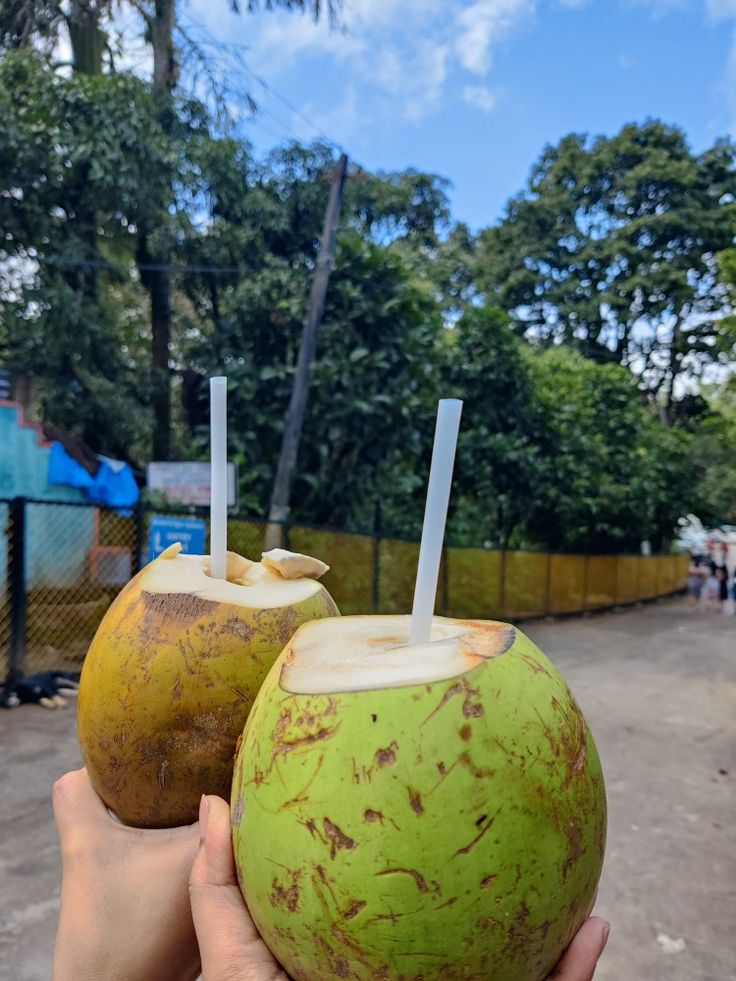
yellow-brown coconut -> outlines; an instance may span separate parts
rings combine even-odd
[[[78,729],[81,751],[93,786],[110,809],[126,824],[142,827],[172,827],[196,820],[201,793],[229,796],[236,742],[259,688],[278,655],[298,627],[311,619],[335,615],[338,611],[328,591],[316,580],[328,567],[314,559],[279,550],[266,554],[260,564],[228,552],[227,581],[209,577],[209,556],[181,555],[179,545],[170,548],[133,578],[111,605],[93,640],[82,671],[78,705]]]

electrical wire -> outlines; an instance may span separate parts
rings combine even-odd
[[[199,33],[209,36],[197,38],[196,43],[202,46],[214,48],[232,54],[236,54],[236,61],[238,68],[244,72],[260,85],[271,97],[279,101],[293,116],[297,118],[316,134],[323,141],[339,149],[345,149],[340,142],[331,138],[317,125],[298,109],[269,82],[261,75],[256,73],[245,64],[239,52],[248,51],[249,47],[243,43],[221,41],[213,37],[205,28],[193,21],[189,22]],[[267,110],[259,106],[258,111],[269,117],[286,131],[291,138],[298,142],[296,135],[272,110]],[[253,115],[248,120],[253,121]]]
[[[134,261],[125,262],[102,259],[75,258],[70,256],[56,255],[30,255],[23,257],[11,257],[31,262],[65,268],[98,269],[119,269],[131,272],[136,270],[142,272],[159,272],[213,274],[231,275],[242,272],[242,268],[237,266],[220,266],[203,264],[183,265],[161,262],[138,263]]]

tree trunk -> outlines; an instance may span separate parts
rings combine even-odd
[[[670,343],[668,380],[665,392],[665,399],[660,411],[660,420],[663,425],[670,427],[674,424],[672,407],[674,400],[674,389],[680,366],[680,345],[681,347],[683,317],[678,315],[673,326],[672,338]]]
[[[167,248],[151,249],[150,238],[157,222],[166,221],[168,199],[172,190],[169,181],[161,191],[160,200],[151,202],[150,220],[142,227],[139,239],[139,261],[157,268],[141,268],[141,278],[149,294],[151,313],[152,394],[151,401],[154,418],[152,449],[153,459],[168,460],[171,452],[171,379],[169,362],[171,331],[171,297],[170,254]],[[149,36],[153,51],[153,89],[164,130],[170,129],[173,113],[173,90],[177,82],[179,73],[174,44],[173,34],[176,17],[176,0],[155,0],[154,15],[149,22]]]
[[[99,27],[99,9],[90,7],[79,0],[73,0],[66,20],[72,51],[73,69],[75,73],[90,75],[98,75],[102,73],[102,59],[109,35]]]
[[[322,234],[320,250],[311,290],[309,311],[302,335],[291,397],[285,420],[283,438],[269,511],[269,522],[267,526],[265,548],[269,549],[280,545],[283,526],[289,516],[291,488],[296,468],[299,446],[307,403],[310,371],[316,348],[317,334],[321,322],[330,275],[334,259],[338,225],[347,170],[347,156],[343,153],[333,173]]]

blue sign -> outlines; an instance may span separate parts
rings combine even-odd
[[[178,542],[182,544],[182,553],[203,555],[205,550],[206,534],[206,523],[202,519],[156,516],[152,516],[149,532],[149,561],[153,560],[172,544]]]

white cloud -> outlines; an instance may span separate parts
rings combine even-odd
[[[465,103],[486,113],[491,112],[498,104],[498,94],[486,87],[482,86],[466,86],[462,92],[462,98]]]
[[[456,20],[459,31],[455,44],[457,55],[461,65],[466,69],[478,75],[485,75],[490,68],[493,46],[504,38],[534,11],[534,0],[475,0],[458,14]]]
[[[418,121],[437,109],[447,95],[449,78],[460,76],[460,87],[453,86],[463,100],[488,113],[497,101],[493,89],[481,84],[462,86],[462,74],[469,73],[483,80],[490,70],[495,48],[519,28],[528,23],[543,0],[344,0],[338,27],[332,31],[325,18],[316,24],[311,17],[283,10],[238,17],[227,11],[227,5],[209,0],[189,0],[188,19],[203,26],[218,40],[244,42],[247,46],[242,56],[246,66],[279,90],[283,78],[309,58],[342,66],[345,90],[350,86],[361,95],[361,123],[372,120]],[[336,92],[337,115],[346,121],[357,114],[354,104]],[[577,7],[590,0],[545,0],[550,4]],[[287,92],[293,101],[298,101],[296,94]]]

